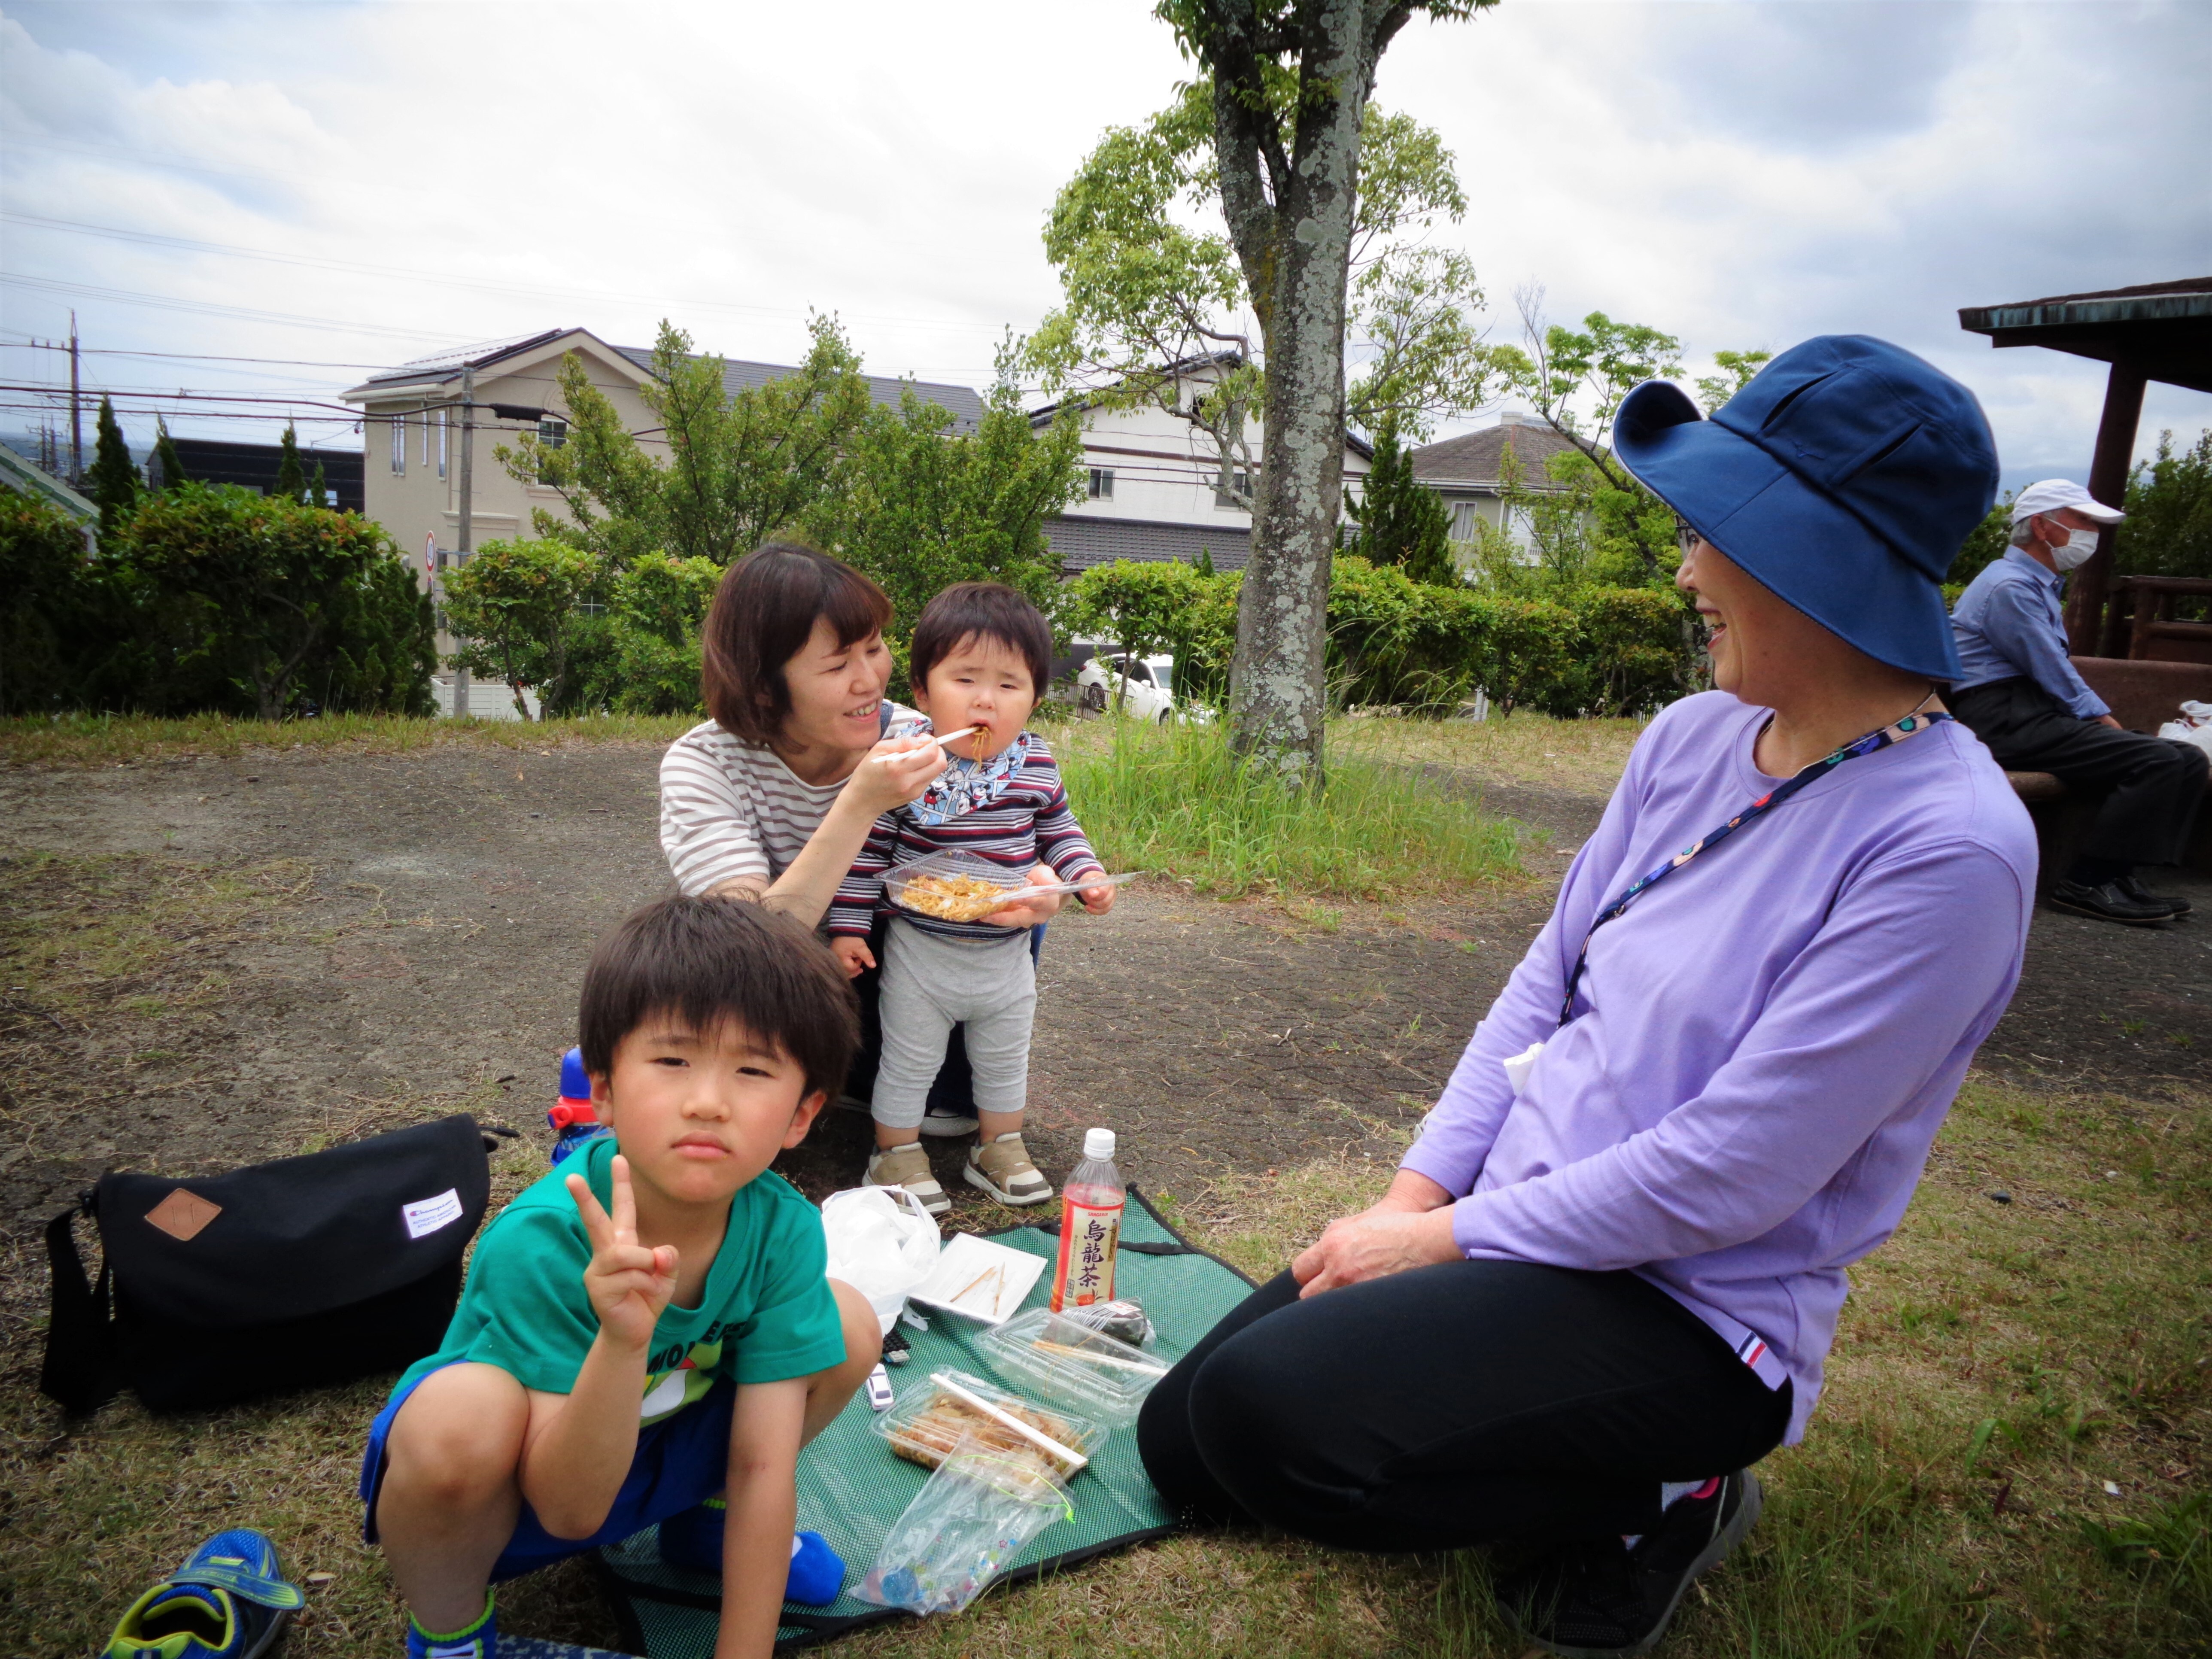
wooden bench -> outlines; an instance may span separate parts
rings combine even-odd
[[[2212,702],[2212,665],[2179,662],[2076,656],[2071,659],[2087,684],[2111,707],[2114,718],[2130,730],[2154,734],[2159,726],[2178,717],[2179,704],[2185,700]],[[2035,823],[2039,846],[2039,892],[2044,891],[2074,860],[2102,802],[2101,794],[2073,791],[2053,775],[2039,772],[2008,772],[2007,776]],[[2191,869],[2212,875],[2212,801],[2199,810],[2184,861]]]

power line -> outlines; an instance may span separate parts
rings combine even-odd
[[[572,302],[649,305],[658,308],[713,309],[786,319],[805,315],[800,309],[693,298],[662,297],[588,289],[556,288],[438,275],[405,268],[307,255],[292,254],[21,213],[0,211],[0,222],[95,238],[297,266],[401,279],[511,297],[525,296]],[[969,332],[994,326],[982,323],[855,313],[855,320]]]
[[[394,367],[387,362],[363,362],[286,359],[115,349],[82,348],[82,355],[110,355],[131,357],[262,364],[279,366],[380,369]],[[67,353],[66,346],[27,337],[22,341],[0,343],[14,349],[39,349]]]
[[[410,331],[361,323],[280,313],[260,308],[228,306],[213,302],[185,301],[120,289],[114,289],[0,270],[0,282],[36,292],[88,297],[193,313],[343,333],[374,335],[446,346],[469,343],[459,337],[426,331]]]

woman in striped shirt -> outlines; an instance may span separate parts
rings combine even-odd
[[[817,927],[879,816],[921,795],[947,764],[944,751],[928,737],[884,738],[895,720],[920,723],[915,714],[884,699],[892,661],[882,632],[892,617],[890,601],[872,581],[841,561],[804,545],[770,542],[732,566],[719,587],[703,632],[702,689],[712,718],[672,744],[660,767],[660,840],[680,890],[757,900]],[[994,913],[993,922],[1012,930],[1034,927],[1060,908],[1057,893]],[[932,1113],[926,1131],[957,1134],[977,1127],[971,1110]],[[866,1027],[872,1029],[873,975],[859,981]],[[1031,875],[1040,884],[1058,879],[1042,865]]]

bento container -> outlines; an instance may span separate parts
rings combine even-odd
[[[1016,1458],[1030,1459],[1063,1482],[1077,1473],[1107,1440],[1108,1431],[1089,1418],[1055,1405],[1048,1407],[965,1372],[946,1370],[908,1380],[902,1377],[899,1401],[873,1426],[896,1455],[934,1469],[969,1437],[986,1449]],[[1025,1425],[1029,1433],[1016,1428],[993,1413],[1002,1413]]]
[[[1018,890],[1029,885],[1026,870],[1013,870],[966,851],[943,850],[894,868],[885,877],[884,890],[892,904],[941,920],[966,922],[978,921],[1006,902]]]
[[[1112,1427],[1133,1423],[1148,1393],[1170,1370],[1165,1363],[1138,1348],[1079,1323],[1065,1316],[1042,1308],[1028,1310],[983,1334],[979,1345],[994,1371],[1052,1405],[1080,1413]]]

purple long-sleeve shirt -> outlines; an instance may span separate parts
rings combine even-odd
[[[2031,906],[2037,848],[2027,815],[1988,752],[1964,726],[1948,721],[1839,768],[1659,883],[1593,938],[1571,1024],[1556,1027],[1565,979],[1593,915],[1632,881],[1775,787],[1753,764],[1753,744],[1770,712],[1715,691],[1668,707],[1641,738],[1599,828],[1573,861],[1553,915],[1482,1022],[1403,1164],[1456,1194],[1453,1235],[1466,1256],[1641,1273],[1717,1330],[1771,1387],[1796,1384],[1789,1442],[1802,1437],[1848,1286],[1845,1267],[1886,1241],[1901,1217],[1972,1054],[2002,1013],[2017,980]],[[1500,1063],[1540,1041],[1547,1043],[1516,1100]]]

